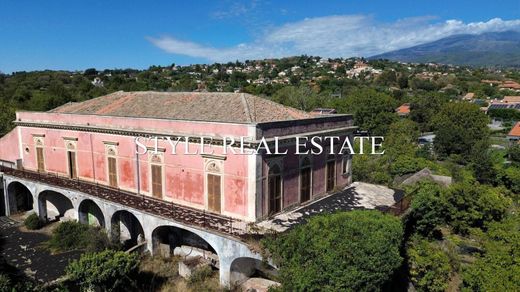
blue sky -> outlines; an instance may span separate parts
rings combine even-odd
[[[78,70],[94,67],[99,69],[112,68],[146,68],[152,65],[206,63],[307,54],[328,57],[368,56],[387,51],[411,46],[459,33],[476,33],[514,29],[520,29],[520,0],[488,1],[401,0],[287,1],[165,1],[73,1],[56,0],[50,1],[0,0],[0,71],[9,73],[15,71],[53,69]]]

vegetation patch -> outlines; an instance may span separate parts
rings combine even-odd
[[[41,228],[44,226],[44,222],[42,222],[37,214],[33,213],[34,214],[30,214],[24,221],[24,225],[27,229],[32,230],[36,230]]]
[[[113,249],[119,249],[118,245],[110,241],[105,231],[101,228],[79,223],[74,221],[67,221],[61,223],[54,229],[50,239],[47,243],[47,247],[56,252],[63,252],[80,249],[89,252],[100,251],[108,248]]]
[[[369,291],[380,290],[392,277],[394,273],[401,265],[403,260],[400,254],[400,248],[403,236],[402,224],[398,218],[375,211],[364,211],[360,210],[312,217],[307,224],[299,226],[287,233],[269,238],[263,241],[266,248],[271,254],[275,262],[280,268],[280,277],[283,291],[315,291],[319,290],[334,291]]]

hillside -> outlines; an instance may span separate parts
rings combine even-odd
[[[504,32],[493,32],[476,35],[463,34],[448,37],[432,42],[385,53],[371,57],[371,59],[387,59],[396,61],[407,62],[425,63],[430,62],[458,65],[520,67],[520,32],[514,31],[506,31]]]

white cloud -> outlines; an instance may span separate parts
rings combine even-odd
[[[237,60],[270,58],[305,54],[332,57],[369,56],[389,51],[408,47],[432,41],[455,34],[475,34],[494,31],[516,30],[520,29],[520,20],[503,20],[498,17],[485,22],[465,23],[459,20],[449,20],[442,22],[435,22],[435,17],[427,16],[402,19],[395,22],[378,22],[370,16],[362,15],[338,15],[305,19],[301,21],[290,23],[268,30],[260,37],[248,43],[225,48],[214,48],[168,36],[156,38],[149,37],[148,40],[161,49],[169,53],[205,58],[210,61],[224,62]]]

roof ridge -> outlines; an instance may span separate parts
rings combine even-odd
[[[253,118],[252,118],[248,102],[246,98],[244,93],[241,93],[241,99],[244,106],[245,111],[250,123],[254,122],[253,121]]]

